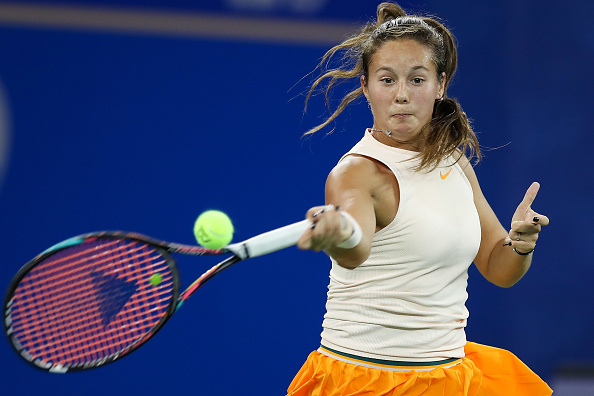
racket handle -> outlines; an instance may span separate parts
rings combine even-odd
[[[227,249],[243,259],[260,256],[280,250],[295,245],[299,239],[311,224],[310,220],[303,220],[253,237],[245,241],[239,243],[228,245]]]

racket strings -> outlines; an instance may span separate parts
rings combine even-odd
[[[150,246],[137,241],[99,239],[66,249],[46,259],[31,270],[23,279],[15,291],[10,308],[11,330],[14,338],[33,359],[38,359],[49,364],[79,365],[103,359],[124,351],[144,338],[151,329],[158,324],[166,313],[172,297],[174,280],[166,257]],[[149,280],[150,276],[158,272],[163,280],[155,286]]]
[[[90,293],[84,294],[84,291],[92,286],[88,275],[88,268],[82,265],[87,258],[78,253],[69,257],[69,265],[64,265],[65,259],[61,258],[57,260],[47,261],[47,265],[37,267],[26,276],[21,282],[21,287],[18,291],[29,297],[38,297],[52,301],[62,298],[62,303],[53,305],[31,305],[27,316],[28,320],[35,317],[37,321],[49,320],[52,315],[55,320],[59,318],[77,317],[73,314],[82,312],[88,304],[96,299],[94,294]],[[110,257],[99,258],[111,252],[105,251],[96,255],[95,265],[103,266],[111,259],[118,259],[113,253]],[[111,249],[114,242],[105,245],[106,248]],[[66,304],[67,299],[71,299],[71,304]],[[24,300],[27,307],[29,303]]]

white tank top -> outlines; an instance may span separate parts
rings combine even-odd
[[[435,170],[415,172],[411,168],[417,160],[409,160],[418,153],[385,145],[377,141],[368,130],[362,140],[344,156],[356,154],[376,159],[392,170],[398,181],[400,192],[399,208],[392,222],[373,236],[370,257],[356,269],[345,269],[333,261],[322,333],[322,345],[344,353],[375,359],[424,362],[463,357],[466,342],[465,329],[468,316],[466,306],[468,269],[478,251],[481,235],[479,217],[474,203],[472,188],[461,167],[451,158],[444,159]]]

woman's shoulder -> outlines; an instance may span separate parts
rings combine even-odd
[[[349,153],[344,156],[332,170],[331,172],[338,175],[347,174],[360,174],[369,175],[374,173],[378,170],[378,166],[381,162],[369,156],[356,153]]]
[[[328,177],[328,182],[339,183],[345,185],[350,185],[366,188],[372,191],[379,185],[383,185],[386,181],[386,176],[393,180],[394,176],[391,170],[379,160],[363,155],[351,153],[347,155],[333,168]]]
[[[471,183],[472,184],[476,179],[476,175],[472,164],[469,158],[465,155],[461,153],[459,153],[460,157],[457,161],[458,166],[460,166],[460,167],[468,179]]]

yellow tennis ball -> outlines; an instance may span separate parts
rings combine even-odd
[[[230,243],[233,237],[234,227],[229,217],[223,212],[215,210],[210,210],[202,213],[197,219],[194,225],[194,234],[198,243],[202,246],[209,249],[219,249]]]
[[[149,278],[149,282],[154,286],[158,286],[162,281],[163,279],[161,274],[159,273],[155,273]]]

